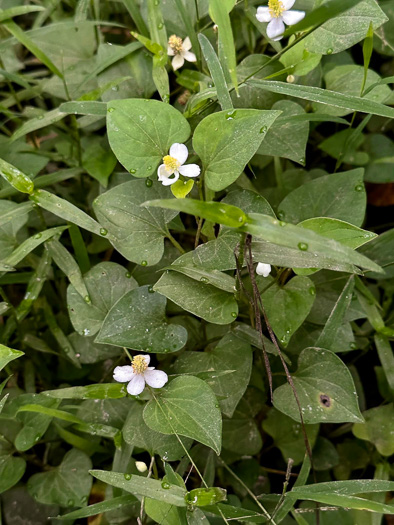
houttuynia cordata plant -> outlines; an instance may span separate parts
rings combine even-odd
[[[30,0],[0,0],[0,523],[7,525],[150,525],[266,524],[271,525],[380,525],[393,523],[394,404],[394,306],[394,0]]]

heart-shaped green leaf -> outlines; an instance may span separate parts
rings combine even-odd
[[[168,324],[165,318],[166,299],[163,295],[153,292],[147,285],[128,292],[112,307],[105,319],[101,329],[96,339],[97,343],[106,343],[116,346],[126,347],[138,351],[161,353],[174,352],[179,350],[185,345],[187,338],[187,332],[184,327],[174,324]]]
[[[107,124],[108,138],[112,149],[119,162],[135,177],[144,178],[153,174],[164,156],[168,154],[169,149],[173,143],[184,143],[190,136],[190,127],[187,121],[178,110],[166,103],[155,100],[139,99],[126,99],[124,100],[113,100],[108,103]]]

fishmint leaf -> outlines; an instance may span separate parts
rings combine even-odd
[[[236,265],[234,253],[235,248],[241,237],[240,233],[230,230],[226,230],[216,239],[200,245],[193,252],[193,259],[196,264],[202,266],[207,270],[217,270],[221,271],[235,269]]]
[[[297,223],[313,217],[329,217],[342,220],[358,226],[363,223],[366,206],[366,196],[363,181],[363,170],[359,168],[347,172],[324,176],[309,182],[294,190],[280,203],[278,210],[279,217],[287,221]]]
[[[131,181],[119,185],[98,197],[94,202],[93,207],[100,223],[111,236],[110,240],[113,245],[126,259],[144,265],[153,265],[159,262],[163,255],[164,249],[164,239],[168,234],[167,224],[177,215],[178,211],[164,210],[153,210],[141,205],[152,199],[165,199],[171,196],[170,189],[157,182],[147,181]],[[175,198],[170,200],[178,202]]]
[[[126,495],[120,496],[112,499],[103,501],[90,505],[87,508],[76,510],[56,518],[59,520],[65,520],[78,519],[93,516],[114,510],[115,510],[124,506],[140,502],[133,496],[128,494]]]
[[[176,436],[160,433],[148,427],[143,418],[144,405],[139,403],[135,403],[129,412],[122,431],[124,439],[128,444],[146,450],[151,454],[158,454],[162,457],[163,461],[175,461],[181,459],[185,454],[185,448],[188,450],[192,444],[192,440],[184,437],[180,438],[183,444],[183,447]]]
[[[130,173],[139,178],[145,178],[155,173],[156,169],[164,156],[168,154],[169,149],[173,143],[184,143],[190,136],[190,126],[180,112],[168,104],[155,100],[127,99],[125,100],[113,100],[108,103],[107,124],[108,137],[112,150],[119,161]]]
[[[31,194],[34,189],[34,184],[32,180],[26,175],[19,170],[19,169],[0,158],[0,175],[19,192]]]
[[[355,249],[374,239],[378,235],[372,232],[364,230],[344,221],[336,219],[321,217],[304,220],[297,225],[314,231],[320,235],[326,237],[333,239],[351,248]]]
[[[59,399],[116,399],[125,397],[127,393],[125,386],[118,383],[100,383],[102,384],[97,384],[64,388],[46,391],[42,393],[49,397]]]
[[[255,420],[249,417],[245,417],[241,412],[235,410],[235,413],[231,419],[225,418],[223,420],[223,439],[222,444],[224,449],[229,451],[238,455],[246,455],[251,456],[259,453],[263,445],[262,438]]]
[[[6,491],[15,485],[20,480],[24,473],[26,468],[26,462],[23,458],[19,457],[15,457],[10,455],[0,455],[0,494]]]
[[[185,497],[187,493],[186,489],[173,485],[162,487],[163,483],[159,480],[147,478],[143,476],[96,470],[91,470],[90,473],[99,480],[128,492],[160,501],[179,507],[186,507]]]
[[[95,342],[130,348],[139,351],[161,353],[174,352],[182,349],[187,340],[187,332],[184,327],[174,324],[168,324],[165,317],[166,299],[163,295],[156,293],[148,286],[143,286],[130,291],[123,295],[111,309],[106,317]]]
[[[67,291],[67,301],[70,318],[75,329],[80,335],[89,336],[95,335],[100,329],[107,314],[115,303],[126,293],[138,286],[136,281],[129,275],[124,267],[112,262],[102,262],[93,267],[84,277],[84,282],[88,291],[88,296],[82,298],[73,285],[69,285]]]
[[[278,285],[276,282],[265,291],[262,295],[262,300],[270,323],[276,335],[281,343],[286,347],[293,334],[301,325],[309,314],[315,299],[315,288],[314,284],[309,278],[300,276],[295,276],[283,286]],[[263,285],[267,284],[265,278],[260,278],[260,284],[263,279]]]
[[[374,38],[373,42],[375,50],[382,54],[390,56],[394,56],[394,5],[392,1],[381,4],[381,8],[384,12],[388,18],[387,22],[375,30],[374,34]]]
[[[154,286],[154,290],[158,292],[186,310],[202,318],[211,323],[218,324],[228,324],[234,321],[238,314],[238,305],[233,294],[221,290],[209,284],[195,280],[176,272],[167,270]]]
[[[227,187],[238,178],[251,158],[256,152],[271,125],[280,114],[280,111],[263,111],[248,109],[238,109],[227,112],[223,111],[214,113],[204,118],[198,125],[193,136],[193,148],[202,160],[207,185],[211,190],[219,191]]]
[[[375,30],[388,20],[387,18],[375,0],[365,0],[338,16],[329,20],[306,37],[305,42],[305,46],[309,51],[326,55],[339,52],[349,48],[365,38],[371,21]]]
[[[146,405],[143,415],[146,424],[155,431],[167,434],[179,434],[196,440],[213,449],[216,453],[220,455],[221,444],[222,422],[219,406],[212,390],[203,380],[193,376],[184,376],[176,378],[152,400]]]
[[[209,347],[203,352],[185,352],[177,359],[174,365],[174,372],[180,374],[192,374],[196,375],[205,372],[212,372],[212,379],[206,380],[218,398],[221,410],[227,416],[231,418],[236,407],[246,390],[251,375],[253,354],[250,345],[234,335],[230,333],[225,335],[214,348]],[[225,375],[218,375],[216,374],[227,370],[233,372]]]
[[[366,440],[372,442],[376,447],[379,453],[385,456],[392,456],[394,453],[394,404],[389,404],[373,408],[363,413],[365,419],[365,423],[358,423],[354,425],[352,430],[354,435],[360,439]]]
[[[29,493],[38,501],[45,504],[56,504],[62,507],[82,507],[86,505],[92,484],[92,479],[88,472],[92,465],[91,461],[87,455],[81,451],[74,449],[67,452],[59,466],[50,471],[36,474],[30,477],[28,484]]]
[[[119,356],[123,352],[119,349],[110,345],[98,344],[94,343],[94,337],[89,337],[81,335],[76,332],[74,332],[67,336],[76,354],[79,354],[78,361],[82,364],[90,364],[95,363]]]
[[[326,423],[359,422],[363,420],[358,405],[357,396],[353,380],[349,370],[339,357],[329,350],[313,347],[309,347],[302,351],[299,357],[297,371],[293,375],[294,385],[297,393],[305,423],[310,424],[322,422]],[[299,410],[292,390],[289,384],[284,384],[274,391],[273,401],[276,408],[296,421],[300,421]]]
[[[18,358],[23,355],[25,353],[18,350],[15,350],[1,344],[0,345],[0,370],[2,370],[7,364],[13,360]]]
[[[159,523],[162,525],[182,525],[186,522],[184,520],[186,516],[186,509],[177,507],[169,504],[162,501],[158,501],[147,497],[144,501],[144,509],[147,515],[152,519],[154,523]],[[180,515],[181,511],[183,514],[183,521]],[[165,480],[164,483],[168,483]]]
[[[364,180],[369,182],[378,183],[383,183],[394,182],[393,170],[394,156],[394,144],[392,140],[384,135],[376,133],[367,136],[364,144],[364,148],[367,152],[369,154],[370,162],[365,168],[365,175]]]
[[[389,229],[371,241],[372,242],[361,248],[360,252],[371,258],[374,261],[382,267],[383,273],[378,273],[374,272],[369,274],[370,277],[374,279],[390,279],[394,274],[393,254],[394,246],[394,229]]]
[[[262,155],[267,155],[287,158],[301,164],[305,164],[305,153],[309,132],[309,123],[306,121],[291,121],[290,117],[296,115],[301,115],[305,114],[303,108],[298,104],[289,100],[282,100],[275,103],[271,109],[282,111],[286,116],[286,120],[277,119],[270,128],[266,135],[257,152]]]
[[[272,437],[276,447],[279,448],[286,463],[289,458],[293,459],[295,465],[299,464],[304,460],[305,454],[305,442],[302,430],[301,423],[297,423],[292,419],[273,407],[268,413],[262,424],[264,431]],[[315,443],[319,430],[319,425],[306,425],[306,431],[310,445],[313,447]]]

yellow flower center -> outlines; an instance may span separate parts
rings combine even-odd
[[[171,35],[168,41],[169,48],[170,47],[175,53],[176,54],[180,54],[182,50],[183,42],[182,38],[179,37],[175,35]]]
[[[174,171],[178,170],[181,165],[179,161],[173,157],[169,155],[168,155],[163,158],[163,162],[166,170],[169,174],[173,174],[175,172]]]
[[[143,374],[148,367],[148,365],[143,355],[138,355],[134,357],[132,362],[131,365],[133,367],[134,373],[139,374]]]
[[[268,6],[270,14],[273,18],[277,18],[280,17],[285,10],[285,8],[283,4],[280,0],[269,0],[268,2]]]

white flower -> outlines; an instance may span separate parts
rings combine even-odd
[[[273,40],[277,41],[281,39],[285,30],[285,25],[294,25],[303,19],[305,15],[305,11],[290,11],[296,0],[268,0],[268,6],[262,6],[258,7],[256,17],[259,22],[269,22],[267,28],[267,37]]]
[[[133,359],[131,365],[122,366],[118,366],[114,369],[113,378],[119,382],[128,382],[127,390],[130,395],[139,395],[144,389],[146,383],[153,388],[161,388],[168,382],[168,377],[166,373],[159,370],[155,370],[155,367],[149,367],[150,357],[149,355],[136,355]]]
[[[261,276],[266,277],[270,274],[271,270],[271,265],[266,263],[262,263],[260,261],[257,265],[256,269],[256,273]]]
[[[183,66],[185,60],[192,62],[196,62],[196,57],[194,53],[190,52],[192,45],[189,37],[186,37],[185,40],[175,35],[171,35],[168,41],[168,45],[167,54],[174,57],[172,61],[172,66],[174,70],[176,70]]]
[[[169,150],[169,155],[163,156],[163,164],[160,165],[157,172],[158,174],[158,179],[163,185],[167,186],[176,182],[179,178],[180,174],[187,177],[197,177],[200,173],[200,167],[196,164],[184,165],[188,156],[188,149],[184,144],[174,143]]]

